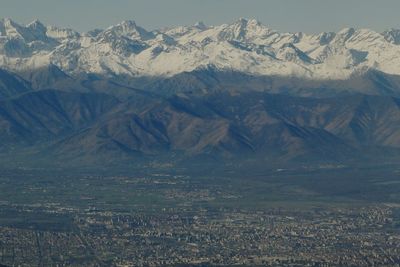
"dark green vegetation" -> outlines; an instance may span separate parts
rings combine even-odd
[[[369,168],[362,168],[330,167],[317,169],[275,169],[259,171],[244,171],[239,169],[226,171],[220,169],[196,170],[192,168],[187,170],[183,169],[156,168],[125,171],[116,170],[102,173],[75,170],[54,172],[39,170],[2,170],[0,177],[1,196],[0,202],[6,205],[29,205],[62,207],[80,210],[90,209],[129,212],[158,212],[163,209],[187,207],[194,210],[201,208],[216,210],[223,208],[231,209],[262,210],[267,207],[301,207],[305,208],[344,205],[370,205],[378,203],[400,203],[400,168],[392,166]]]

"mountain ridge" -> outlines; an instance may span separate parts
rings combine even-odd
[[[303,33],[280,33],[266,27],[257,21],[242,18],[232,23],[215,26],[207,26],[201,23],[190,26],[184,26],[148,31],[132,21],[125,21],[102,30],[96,30],[85,33],[44,25],[38,20],[23,27],[9,19],[0,21],[0,163],[18,162],[24,166],[38,161],[49,162],[59,160],[60,164],[94,162],[101,158],[104,164],[124,161],[129,164],[146,159],[150,162],[171,161],[183,162],[210,160],[217,164],[248,160],[263,164],[291,165],[340,164],[379,162],[398,162],[400,151],[400,50],[397,30],[390,30],[380,33],[364,29],[346,28],[336,33],[307,34]]]
[[[390,74],[400,74],[400,59],[399,30],[392,29],[380,33],[366,29],[345,28],[335,33],[306,34],[301,32],[295,33],[282,33],[268,28],[256,20],[241,18],[231,23],[218,26],[207,26],[199,24],[149,31],[139,26],[133,21],[125,21],[102,30],[80,33],[72,30],[43,25],[40,21],[36,20],[24,26],[9,19],[0,19],[0,67],[16,72],[30,70],[48,65],[55,65],[68,75],[76,76],[82,73],[94,73],[108,76],[119,75],[128,75],[133,77],[150,76],[164,76],[169,77],[185,72],[190,72],[211,64],[223,71],[231,70],[254,75],[278,75],[320,80],[337,79],[347,79],[355,74],[375,70]]]
[[[316,98],[269,94],[262,92],[245,92],[241,93],[219,92],[197,95],[182,93],[165,98],[149,95],[140,95],[125,101],[120,101],[112,95],[96,93],[62,92],[58,90],[41,90],[23,94],[12,99],[0,101],[0,114],[1,136],[0,154],[14,157],[30,155],[35,159],[60,160],[66,163],[70,161],[95,161],[99,158],[106,158],[109,163],[119,162],[123,159],[133,162],[145,159],[152,161],[165,157],[173,161],[207,159],[229,162],[233,160],[254,160],[260,163],[271,164],[290,165],[297,162],[310,165],[326,163],[337,164],[363,163],[376,161],[375,154],[380,153],[380,160],[396,161],[400,152],[400,99],[388,96],[349,95],[326,98]]]

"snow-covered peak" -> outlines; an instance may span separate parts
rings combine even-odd
[[[400,30],[398,29],[389,29],[391,30],[384,31],[382,34],[387,41],[394,44],[399,45],[400,45]]]
[[[0,21],[0,29],[1,35],[5,36],[9,38],[20,39],[27,43],[31,42],[36,41],[48,42],[49,41],[46,34],[47,29],[39,20],[35,20],[25,26],[19,24],[7,18]]]
[[[12,19],[8,18],[2,18],[0,21],[0,22],[3,26],[5,28],[14,28],[19,27],[18,23],[14,22]]]
[[[48,26],[47,25],[46,34],[49,38],[59,39],[63,40],[64,39],[68,39],[70,40],[75,39],[80,37],[80,33],[71,29],[65,28],[61,28],[54,26]]]
[[[205,22],[200,21],[198,23],[197,21],[194,25],[194,27],[195,27],[201,30],[206,30],[208,27],[203,23]]]
[[[100,38],[106,38],[111,36],[114,38],[118,38],[125,37],[129,39],[136,40],[148,40],[154,38],[154,37],[153,33],[147,31],[143,28],[139,26],[137,26],[135,22],[132,20],[126,20],[114,26],[109,27],[100,34]]]
[[[207,26],[201,22],[188,26],[182,26],[151,31],[142,28],[133,21],[128,20],[102,30],[95,30],[82,34],[73,30],[43,25],[38,19],[25,26],[8,19],[0,19],[0,67],[13,70],[30,69],[49,64],[53,64],[69,75],[78,75],[82,73],[98,73],[112,76],[120,74],[127,76],[169,76],[210,66],[217,70],[233,70],[258,75],[298,76],[314,79],[345,79],[354,74],[373,69],[387,73],[400,75],[400,30],[389,30],[382,33],[367,29],[345,28],[336,33],[332,32],[325,32],[317,34],[295,33],[282,33],[271,29],[254,19],[241,18],[231,23],[215,26]]]
[[[0,26],[3,37],[4,36],[19,38],[23,38],[24,32],[22,27],[18,24],[9,18],[5,18],[1,20],[0,21]]]
[[[42,31],[46,31],[46,27],[44,26],[42,22],[41,22],[37,19],[34,20],[26,25],[26,27],[31,29],[33,30]]]
[[[330,43],[336,35],[336,33],[332,32],[323,32],[321,33],[316,35],[316,39],[317,39],[319,44],[321,45],[325,45]]]
[[[345,28],[341,30],[335,35],[333,42],[334,41],[336,43],[343,44],[352,37],[352,36],[355,32],[355,29],[353,28]]]
[[[300,64],[309,64],[313,63],[314,60],[312,59],[306,54],[295,46],[294,44],[290,43],[286,43],[277,51],[276,56],[279,59]]]
[[[219,29],[218,37],[223,40],[230,40],[250,42],[259,42],[275,32],[268,28],[263,25],[258,21],[254,19],[249,19],[241,18],[231,24],[227,24],[220,26],[220,31]]]
[[[30,29],[29,30],[33,37],[33,40],[37,40],[44,41],[49,37],[46,35],[47,29],[39,20],[35,20],[30,23],[26,25],[26,29]]]
[[[262,23],[255,19],[250,19],[241,17],[232,24],[240,25],[242,27],[257,27],[262,26]]]
[[[171,28],[161,31],[161,32],[166,34],[174,38],[178,38],[184,36],[189,36],[206,30],[210,28],[211,27],[206,26],[203,22],[197,22],[193,25],[189,26],[180,26]]]

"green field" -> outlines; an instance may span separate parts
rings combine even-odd
[[[112,171],[113,175],[106,172],[99,173],[92,170],[55,171],[47,170],[28,170],[24,169],[4,170],[0,176],[0,204],[4,206],[22,206],[67,208],[82,211],[91,209],[126,212],[157,212],[161,210],[176,209],[192,210],[205,209],[243,209],[260,210],[273,207],[287,207],[302,208],[338,205],[360,205],[380,203],[400,203],[400,171],[395,167],[387,166],[380,168],[321,168],[317,169],[269,170],[247,172],[212,169],[188,173],[185,169],[172,169],[166,168],[116,171]]]

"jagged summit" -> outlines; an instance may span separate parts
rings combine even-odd
[[[38,19],[36,19],[26,25],[26,27],[36,29],[46,29],[46,28],[42,22]]]
[[[205,22],[200,21],[198,23],[197,21],[194,25],[194,27],[198,28],[202,30],[204,30],[208,28],[204,23]]]
[[[394,44],[399,45],[400,45],[400,30],[398,29],[391,29],[383,32],[383,36],[384,36],[386,40]]]
[[[117,37],[126,37],[132,39],[140,39],[147,40],[153,38],[154,36],[152,33],[137,25],[135,21],[131,20],[126,20],[114,26],[111,26],[104,31],[104,35],[111,34],[116,36]]]
[[[261,23],[255,19],[241,17],[237,19],[230,23],[227,24],[230,25],[238,25],[242,27],[246,27],[248,24],[251,25],[261,25]]]
[[[7,17],[5,18],[0,19],[0,22],[7,26],[17,25],[17,23],[12,20],[13,19]]]
[[[372,69],[386,73],[400,75],[400,30],[393,29],[380,33],[366,29],[345,28],[337,32],[325,32],[317,34],[298,33],[284,33],[271,29],[254,19],[239,18],[231,23],[215,26],[207,26],[201,22],[191,25],[151,31],[145,29],[132,20],[126,20],[102,30],[96,30],[85,33],[79,33],[73,30],[44,25],[38,19],[26,25],[21,25],[9,19],[0,19],[0,67],[11,70],[25,70],[53,64],[69,75],[78,75],[82,73],[91,73],[106,74],[110,76],[120,75],[137,76],[172,76],[180,73],[189,72],[210,65],[222,70],[230,70],[255,75],[267,75],[292,76],[316,79],[347,79],[354,74]]]
[[[233,40],[246,41],[254,41],[256,42],[264,38],[269,35],[274,31],[268,28],[263,25],[258,21],[254,19],[240,18],[234,22],[230,24],[221,25],[221,29],[219,35],[221,39]]]
[[[255,25],[260,26],[263,24],[257,20],[253,18],[247,18],[241,17],[235,21],[234,24],[248,25]]]
[[[14,37],[20,34],[19,31],[21,27],[20,25],[19,25],[11,19],[9,18],[4,18],[0,20],[0,30],[3,36],[14,36]]]

